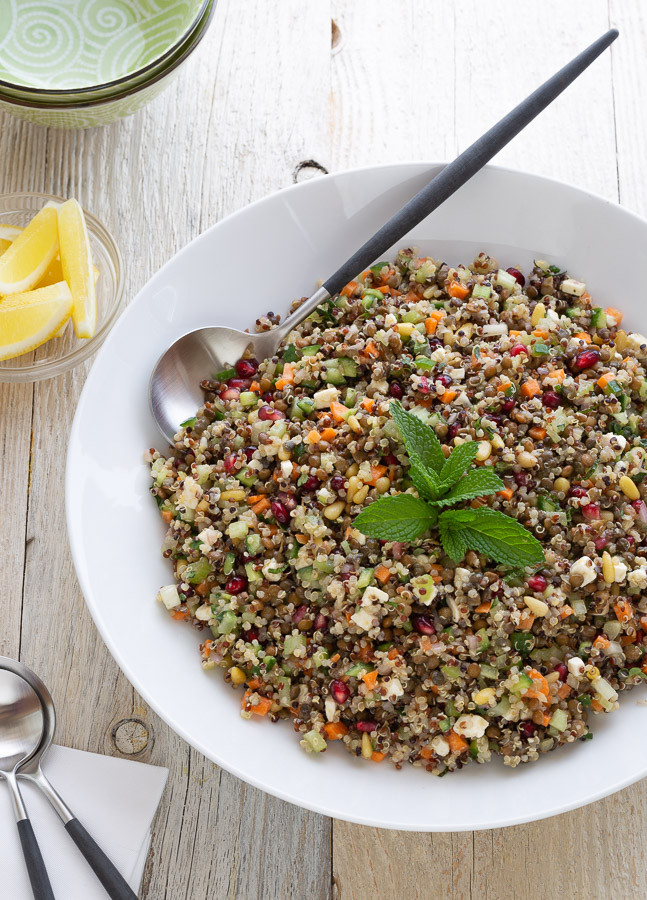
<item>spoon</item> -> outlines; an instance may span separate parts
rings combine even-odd
[[[51,744],[55,730],[55,707],[49,690],[37,675],[22,663],[0,656],[0,678],[11,677],[23,683],[23,693],[30,695],[32,708],[36,703],[40,718],[40,729],[34,741],[30,755],[16,765],[17,775],[37,785],[47,798],[77,846],[90,865],[109,896],[115,900],[137,900],[136,895],[116,868],[64,802],[42,772],[40,762]],[[44,898],[54,897],[50,894],[42,894]],[[34,891],[37,900],[41,900],[41,896]]]
[[[172,444],[180,423],[193,415],[203,402],[200,383],[208,375],[238,361],[248,349],[258,361],[273,356],[286,336],[322,303],[341,290],[349,281],[379,258],[464,184],[578,77],[618,36],[617,29],[611,29],[587,48],[530,95],[440,172],[347,260],[320,288],[280,325],[270,331],[254,335],[224,326],[205,327],[188,333],[178,339],[162,355],[154,367],[149,385],[149,401],[152,414],[162,434]]]
[[[18,786],[16,775],[18,767],[29,759],[41,740],[44,725],[41,705],[34,691],[20,676],[11,671],[0,669],[0,774],[8,784],[22,848],[34,897],[38,900],[55,900],[42,856]]]

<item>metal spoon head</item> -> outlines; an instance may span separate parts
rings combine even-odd
[[[44,728],[44,719],[42,706],[36,691],[23,677],[5,668],[0,668],[0,774],[11,773],[34,754],[40,744]]]
[[[251,348],[252,355],[261,360],[274,354],[280,338],[271,332],[254,335],[223,326],[213,326],[190,332],[178,339],[161,356],[154,367],[149,384],[149,401],[152,414],[162,434],[172,444],[181,424],[193,416],[205,400],[200,386],[202,381],[213,377],[239,360],[247,348]]]

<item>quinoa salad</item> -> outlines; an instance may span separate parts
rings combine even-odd
[[[647,338],[621,329],[622,312],[598,306],[583,282],[541,259],[525,274],[482,253],[468,266],[455,267],[407,249],[367,270],[293,330],[277,356],[260,363],[248,357],[204,380],[205,404],[179,431],[168,456],[149,450],[153,494],[168,528],[161,550],[174,568],[174,582],[161,588],[158,598],[173,618],[200,631],[203,669],[219,668],[236,691],[244,718],[288,719],[305,751],[318,754],[334,742],[371,764],[415,765],[439,776],[498,754],[512,767],[565,744],[590,739],[593,715],[616,710],[620,693],[646,680],[647,616]],[[497,554],[491,542],[468,543],[469,516],[508,523],[538,550],[539,557]],[[428,471],[426,494],[404,428],[413,422],[417,435],[432,435],[439,472],[462,455],[455,486],[439,501],[437,476]],[[398,506],[424,511],[418,531],[363,526],[375,511]],[[272,328],[279,319],[271,313],[256,322],[259,332]],[[457,529],[448,535],[443,518]]]

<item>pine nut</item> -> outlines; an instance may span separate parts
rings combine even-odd
[[[376,491],[380,494],[386,493],[389,489],[391,485],[391,481],[389,477],[383,476],[376,481],[375,486]]]
[[[640,499],[640,494],[638,489],[634,482],[627,476],[623,475],[619,480],[619,486],[623,493],[631,500],[636,500]]]
[[[524,596],[524,603],[533,614],[538,617],[542,617],[546,616],[549,610],[549,606],[544,601],[532,596]]]
[[[487,460],[490,456],[492,451],[492,447],[489,441],[484,440],[479,442],[479,447],[475,459],[478,461],[483,461]]]
[[[365,499],[368,493],[369,489],[369,485],[365,485],[355,493],[352,498],[353,503],[357,504],[361,504]]]
[[[245,673],[239,666],[234,666],[229,669],[229,674],[231,678],[232,683],[236,685],[240,685],[245,683],[247,677]]]
[[[570,488],[570,481],[563,477],[558,477],[554,482],[554,487],[556,491],[566,493]]]
[[[326,518],[332,521],[338,519],[344,510],[345,504],[343,500],[339,500],[330,505],[324,509],[323,513]]]
[[[347,470],[346,473],[347,477],[349,477],[356,476],[359,470],[359,466],[357,463],[353,463]]]
[[[495,689],[490,687],[479,690],[472,694],[473,701],[479,706],[489,706],[495,698]]]
[[[281,444],[277,454],[280,461],[286,461],[291,459],[291,453]]]
[[[241,489],[234,489],[228,490],[222,492],[219,499],[224,500],[239,501],[244,499],[246,495],[245,491]]]
[[[536,305],[531,317],[531,324],[536,327],[541,319],[545,318],[546,314],[546,308],[544,304],[540,302]]]
[[[614,583],[615,579],[615,568],[610,555],[607,551],[604,551],[602,555],[602,568],[604,581],[608,584]]]
[[[371,739],[367,731],[362,733],[361,747],[361,751],[362,757],[366,759],[370,759],[372,755],[373,751],[373,747]]]
[[[396,324],[395,328],[398,332],[402,338],[409,338],[411,335],[415,327],[413,323],[407,322],[403,322]]]
[[[353,432],[357,433],[362,431],[362,428],[356,416],[351,414],[347,419],[347,423],[349,427]]]
[[[517,460],[518,464],[524,468],[532,468],[538,466],[538,461],[537,457],[530,453],[526,451],[522,451],[517,454]]]
[[[361,480],[355,475],[353,475],[348,479],[347,491],[347,495],[348,499],[351,499],[357,491],[361,488],[362,484]]]

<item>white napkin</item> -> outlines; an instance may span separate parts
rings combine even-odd
[[[85,752],[53,745],[42,762],[43,771],[75,815],[120,871],[136,893],[139,888],[151,839],[150,829],[168,774],[167,769],[127,760]],[[107,894],[46,799],[34,785],[20,778],[21,791],[48,871],[55,897],[60,900],[106,900]],[[33,900],[32,894],[6,785],[0,782],[0,823],[1,895],[9,900]]]

